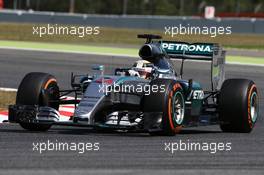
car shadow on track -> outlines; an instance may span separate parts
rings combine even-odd
[[[147,133],[131,131],[116,131],[110,130],[112,131],[107,131],[97,130],[89,128],[84,128],[64,127],[52,127],[49,131],[45,132],[32,131],[28,131],[23,129],[18,126],[19,125],[15,126],[14,125],[10,127],[8,125],[4,127],[1,127],[0,132],[1,133],[39,133],[47,135],[59,134],[64,135],[79,135],[108,136],[119,136],[132,137],[152,137]],[[180,133],[177,135],[201,134],[202,134],[222,133],[221,131],[217,130],[205,130],[196,128],[194,129],[182,129]]]

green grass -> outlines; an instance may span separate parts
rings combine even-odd
[[[76,52],[90,53],[101,54],[107,54],[120,55],[135,56],[135,58],[138,54],[138,49],[136,48],[129,48],[109,47],[103,46],[105,47],[99,46],[82,45],[66,44],[57,44],[32,42],[4,41],[0,41],[0,47],[8,47],[25,49],[29,48],[30,49],[35,49],[46,50],[55,51]],[[239,56],[227,56],[227,62],[232,63],[232,62],[236,62],[244,64],[263,64],[264,66],[264,57],[262,58],[249,57]]]
[[[96,45],[111,46],[132,47],[136,47],[143,42],[135,36],[140,33],[149,33],[158,34],[163,36],[165,40],[170,40],[192,42],[210,42],[219,43],[226,47],[236,48],[259,49],[264,50],[264,35],[243,34],[221,35],[213,38],[207,35],[180,35],[173,37],[165,36],[163,30],[134,29],[114,28],[100,27],[100,34],[95,36],[87,36],[83,38],[80,38],[76,36],[62,35],[51,35],[40,37],[32,34],[33,32],[32,26],[45,26],[45,24],[34,24],[12,23],[0,23],[0,40],[24,41],[28,41],[54,43],[62,43],[84,45]]]
[[[250,57],[238,56],[227,56],[227,62],[232,63],[232,62],[244,64],[259,64],[264,65],[264,55],[263,58]]]
[[[8,105],[15,104],[16,94],[16,92],[12,92],[0,91],[0,111],[2,110],[6,110],[8,107]]]

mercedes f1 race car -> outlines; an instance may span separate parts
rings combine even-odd
[[[27,74],[19,85],[16,100],[16,105],[9,105],[9,123],[18,123],[25,129],[35,131],[46,131],[53,125],[59,125],[89,127],[96,129],[122,131],[130,131],[147,132],[153,135],[174,135],[180,131],[182,127],[189,127],[219,124],[222,132],[251,132],[256,122],[258,115],[258,94],[256,85],[253,81],[246,79],[225,79],[224,67],[225,63],[225,52],[219,44],[205,43],[190,43],[170,41],[162,41],[160,36],[156,35],[143,34],[137,36],[146,40],[145,44],[140,48],[139,53],[140,58],[131,68],[117,68],[112,75],[104,75],[104,65],[99,65],[93,69],[99,72],[95,75],[71,75],[71,83],[72,89],[68,90],[61,90],[58,85],[55,77],[49,74],[35,72]],[[185,60],[201,60],[211,62],[211,86],[210,90],[206,90],[202,89],[200,84],[192,79],[184,80],[182,77]],[[75,108],[74,112],[69,121],[60,121],[59,107],[66,104],[74,104]],[[181,59],[180,73],[177,73],[173,65],[172,59]],[[62,97],[73,93],[75,98],[70,100]]]

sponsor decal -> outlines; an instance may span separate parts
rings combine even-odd
[[[193,99],[198,100],[202,100],[204,97],[204,92],[201,90],[194,90],[193,93]]]
[[[213,48],[213,44],[208,44],[194,43],[194,44],[171,42],[162,42],[161,44],[163,49],[169,54],[182,54],[184,53],[190,55],[212,55],[213,51],[212,46]]]
[[[188,100],[194,99],[195,100],[200,100],[204,99],[204,92],[201,90],[192,90],[188,96],[187,99]]]

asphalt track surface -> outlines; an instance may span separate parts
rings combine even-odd
[[[264,67],[248,66],[226,65],[226,77],[231,78],[238,77],[251,79],[255,81],[259,89],[260,101],[260,116],[252,133],[248,134],[234,133],[222,133],[218,126],[211,126],[185,129],[179,134],[174,137],[152,137],[147,134],[141,133],[97,133],[85,128],[61,127],[54,127],[46,133],[30,132],[23,130],[19,126],[11,124],[0,124],[0,174],[95,174],[263,174],[264,170],[264,127],[263,116],[264,102],[263,98],[264,84]],[[27,73],[33,71],[49,72],[57,77],[61,88],[69,88],[70,74],[71,71],[79,73],[92,73],[91,65],[98,64],[104,64],[108,67],[106,72],[109,73],[113,71],[114,67],[125,67],[130,66],[134,62],[135,58],[129,58],[76,54],[70,54],[24,51],[6,50],[0,49],[0,87],[17,88],[23,76]],[[37,151],[33,151],[33,143],[42,142],[47,142],[48,140],[52,142],[100,143],[100,147],[99,151],[87,151],[83,154],[80,154],[75,151],[46,151],[41,154]],[[232,150],[228,151],[217,151],[214,155],[208,151],[175,151],[173,154],[165,149],[164,143],[179,143],[184,142],[231,143]],[[186,62],[184,71],[185,75],[184,78],[192,78],[201,82],[205,88],[209,88],[209,74],[210,64],[194,62]],[[179,67],[178,61],[174,63]]]

